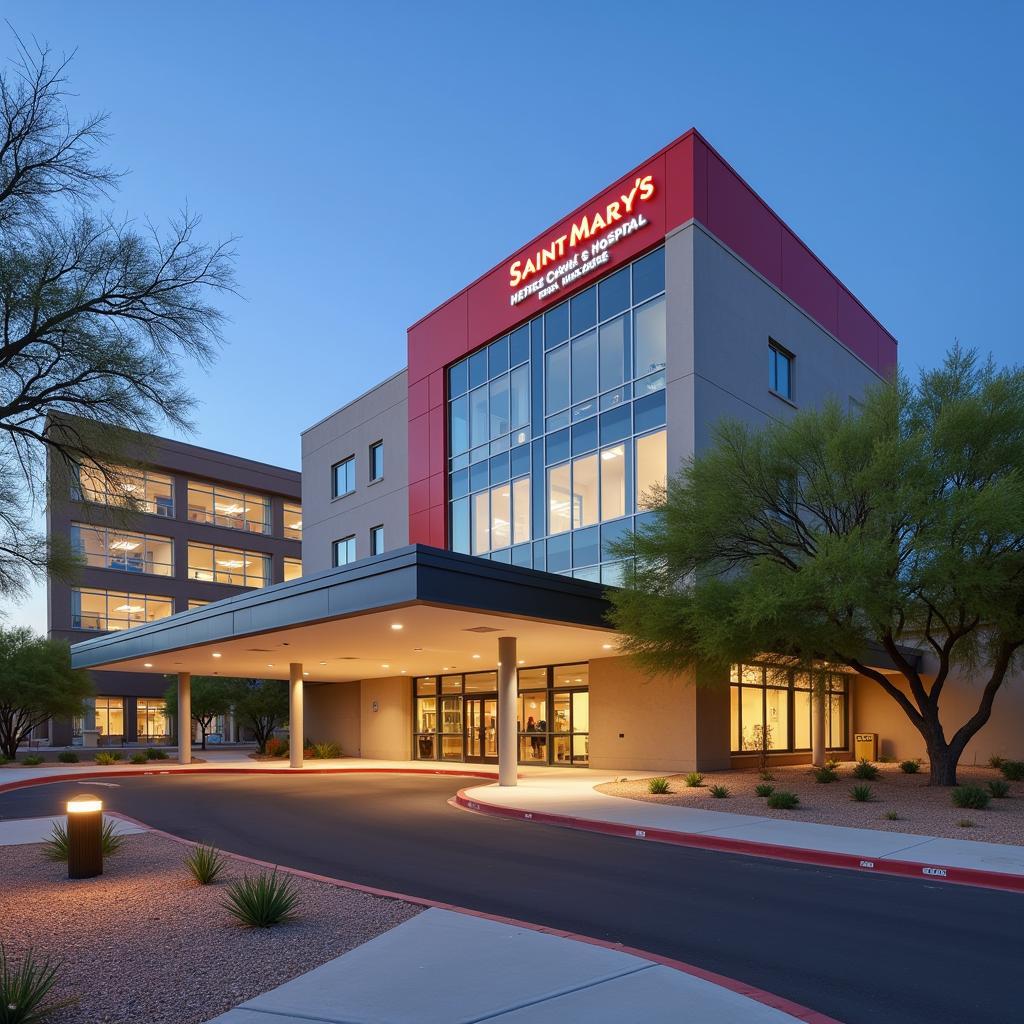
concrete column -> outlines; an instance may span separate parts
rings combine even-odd
[[[498,740],[499,786],[517,786],[518,739],[517,730],[517,637],[498,637]]]
[[[826,695],[818,687],[816,679],[813,684],[811,701],[812,705],[812,764],[819,767],[824,765],[826,758],[825,721]]]
[[[191,673],[179,673],[177,684],[177,713],[178,755],[180,764],[191,764],[192,731],[191,712]]]
[[[295,768],[302,768],[303,764],[304,731],[303,712],[303,671],[301,663],[289,663],[289,678],[290,682],[289,691],[290,702],[289,707],[289,745],[290,767]]]
[[[85,709],[83,725],[83,730],[94,730],[96,727],[96,721],[95,698],[88,698],[85,703]]]

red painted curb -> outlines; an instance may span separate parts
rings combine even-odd
[[[126,768],[106,770],[69,772],[51,777],[33,777],[0,784],[0,794],[13,790],[39,785],[88,779],[149,775],[202,774],[252,774],[263,775],[358,774],[396,774],[468,777],[491,780],[497,778],[497,772],[479,770],[459,771],[446,769],[380,768],[272,768],[266,769],[243,767],[180,766],[163,769],[153,768]]]
[[[584,943],[632,955],[687,974],[788,1014],[806,1024],[843,1024],[834,1018],[757,987],[685,962],[633,947],[564,930],[544,926],[513,918],[343,880],[222,850],[222,854],[237,861],[289,874],[306,879],[383,898],[400,900],[414,905],[448,911]],[[191,847],[201,844],[149,826],[145,823],[119,812],[105,812],[107,816],[117,818],[177,843]]]
[[[881,857],[871,858],[756,842],[614,823],[545,812],[534,812],[492,804],[468,797],[465,790],[460,790],[448,803],[471,812],[634,839],[658,842],[687,847],[866,872],[996,889],[1003,891],[1024,893],[1024,876],[985,870],[919,862],[890,860]]]

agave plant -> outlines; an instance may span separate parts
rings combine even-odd
[[[287,878],[280,878],[276,871],[247,877],[230,884],[223,904],[239,923],[248,927],[269,927],[295,917],[299,896],[292,881]]]
[[[48,960],[37,960],[31,948],[25,952],[19,965],[13,966],[4,947],[0,942],[0,1024],[39,1024],[47,1019],[55,1011],[70,1004],[75,1000],[55,1000],[50,997],[57,979],[58,967]]]
[[[53,825],[50,837],[43,843],[43,850],[44,856],[53,861],[67,861],[69,856],[69,840],[67,826],[62,822],[57,822]],[[115,833],[115,826],[113,821],[104,821],[101,828],[101,845],[104,858],[115,855],[122,848],[124,841],[124,836]],[[2,1016],[0,1018],[0,1024],[4,1024]]]
[[[211,845],[199,845],[191,849],[185,860],[185,866],[196,882],[201,885],[214,884],[222,873],[225,867],[225,860],[221,852]]]

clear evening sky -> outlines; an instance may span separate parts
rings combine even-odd
[[[1012,362],[1019,357],[1024,203],[1021,198],[1024,7],[1018,4],[622,3],[376,3],[177,0],[173,3],[5,0],[0,9],[19,34],[77,54],[71,68],[74,110],[109,110],[112,138],[105,159],[130,171],[115,204],[133,216],[163,220],[186,203],[202,213],[208,238],[236,235],[241,299],[226,301],[228,342],[213,370],[190,373],[200,408],[193,442],[298,469],[300,431],[405,364],[406,327],[524,242],[691,126],[695,125],[896,337],[905,369],[933,365],[956,339]],[[42,588],[7,620],[46,628]],[[0,55],[13,54],[11,35],[0,25]]]

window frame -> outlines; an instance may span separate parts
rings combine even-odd
[[[383,439],[379,439],[368,446],[368,471],[369,475],[368,480],[369,483],[376,483],[384,478],[384,443]],[[379,453],[379,473],[377,470],[377,457]]]
[[[348,496],[356,491],[356,454],[352,454],[332,465],[331,476],[332,500]],[[348,489],[343,491],[338,491],[338,471],[344,466],[351,466],[351,471],[345,470],[346,482],[350,482]]]
[[[769,337],[770,364],[768,388],[770,393],[794,405],[795,385],[794,371],[795,367],[795,355],[789,350],[774,339]],[[780,359],[786,362],[787,372],[788,390],[784,392],[777,387],[778,379],[778,363]]]
[[[273,567],[271,555],[263,551],[235,548],[230,546],[189,539],[187,543],[187,568],[189,582],[202,582],[239,588],[258,589],[272,584]],[[241,558],[243,564],[235,569],[217,570],[217,558],[218,554]],[[264,567],[261,583],[250,583],[249,579],[252,574],[248,571],[248,559],[260,560]],[[194,549],[210,549],[210,569],[203,566],[193,566],[192,555]],[[243,582],[219,579],[220,573],[231,576],[242,575]],[[205,579],[192,573],[211,572],[213,579]]]
[[[302,541],[302,506],[301,502],[286,500],[282,502],[282,534],[287,539]],[[300,525],[297,527],[288,527],[286,519],[289,514],[294,515],[298,515]]]
[[[332,566],[336,568],[351,564],[357,560],[356,537],[355,533],[332,541],[331,547],[332,561]],[[352,557],[343,562],[338,561],[339,545],[346,544],[351,544]]]
[[[383,554],[384,550],[384,524],[378,524],[369,528],[369,553],[371,557]]]
[[[79,586],[70,588],[69,594],[71,607],[69,619],[72,629],[79,631],[103,633],[118,632],[174,615],[174,599],[169,595],[162,595],[115,590],[99,587]],[[121,610],[117,608],[111,609],[111,598],[127,605],[134,602],[141,603],[144,617],[150,603],[166,604],[169,608],[168,613],[152,619],[145,617],[135,621],[125,617],[114,617],[114,621],[127,623],[126,625],[110,626],[112,618],[111,611]],[[82,626],[83,616],[81,605],[81,598],[83,594],[103,597],[102,626]],[[75,602],[76,596],[79,600],[79,607],[76,615]]]
[[[186,482],[186,508],[188,521],[259,536],[269,536],[272,532],[273,507],[270,495],[226,484],[190,478]],[[232,516],[217,512],[217,498],[242,502],[241,518],[237,520]],[[247,518],[248,505],[261,505],[264,511],[262,528],[256,528],[256,522]],[[196,512],[193,516],[192,493],[209,495],[212,509],[208,512],[200,506],[195,506]]]
[[[157,578],[174,578],[175,551],[174,538],[135,530],[121,530],[108,526],[73,521],[69,527],[73,550],[82,556],[85,566],[126,574],[130,576],[145,575]],[[126,550],[121,558],[115,557],[111,552],[111,542],[138,540],[143,548],[142,566],[150,565],[161,566],[169,571],[155,571],[149,568],[134,569],[111,564],[116,561],[128,563],[130,552]],[[102,550],[100,563],[89,561],[89,556],[85,551],[85,546],[80,535],[83,530],[97,535],[101,540]],[[158,562],[147,557],[150,543],[170,545],[170,562]]]

